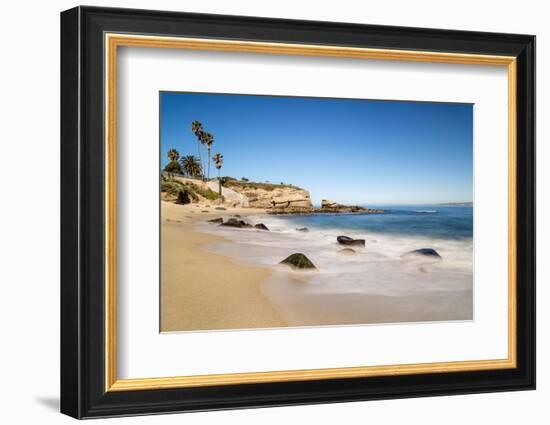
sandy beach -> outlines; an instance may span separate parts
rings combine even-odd
[[[260,285],[271,273],[268,267],[255,267],[238,264],[228,257],[207,252],[201,247],[223,240],[223,237],[196,232],[194,223],[212,218],[238,214],[243,215],[264,212],[260,210],[227,207],[225,211],[215,210],[213,205],[209,208],[195,204],[179,205],[162,201],[161,248],[161,332],[178,331],[271,327],[287,326],[280,316],[261,291]]]

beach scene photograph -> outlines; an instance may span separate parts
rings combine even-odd
[[[159,150],[160,266],[160,332],[176,332],[412,323],[427,327],[430,322],[473,320],[473,207],[473,104],[455,103],[162,91],[160,95]]]

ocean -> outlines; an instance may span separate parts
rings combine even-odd
[[[368,208],[382,209],[387,212],[378,214],[319,214],[295,216],[280,216],[282,220],[288,222],[288,226],[305,227],[313,229],[332,229],[351,230],[355,232],[363,231],[372,234],[414,235],[445,239],[473,238],[473,208],[469,206],[412,205],[400,206],[392,206],[376,205]]]
[[[375,206],[385,209],[385,213],[367,214],[257,215],[244,218],[252,224],[264,223],[271,231],[227,228],[205,223],[198,230],[223,236],[225,241],[204,247],[208,251],[228,256],[245,265],[270,267],[273,273],[262,285],[261,290],[291,326],[417,322],[473,319],[473,208],[464,206],[417,205],[413,206]],[[293,271],[279,263],[288,256],[298,252],[305,254],[318,268],[313,272]],[[353,247],[355,253],[346,256],[340,251],[345,247],[338,244],[336,237],[341,235],[365,239],[366,247]],[[433,248],[441,255],[441,259],[403,255],[419,248]],[[296,231],[307,226],[308,232]]]

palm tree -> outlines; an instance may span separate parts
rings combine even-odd
[[[203,136],[201,141],[207,148],[208,161],[207,174],[207,178],[209,181],[210,177],[210,173],[209,175],[210,169],[210,163],[211,147],[214,142],[214,137],[211,133],[203,132]]]
[[[169,159],[169,163],[165,166],[164,171],[168,173],[169,177],[172,178],[172,174],[174,173],[181,174],[181,167],[178,161],[178,160],[180,156],[179,152],[175,149],[174,150],[173,148],[168,150],[167,155]]]
[[[196,177],[200,177],[202,173],[202,167],[200,162],[198,158],[192,155],[188,155],[181,158],[181,163],[184,173],[189,176]]]
[[[178,161],[180,156],[179,152],[175,149],[173,148],[168,150],[167,155],[170,161]]]
[[[223,164],[223,155],[218,152],[216,152],[213,156],[212,160],[215,164],[215,166],[218,171],[219,191],[219,195],[221,196],[222,194],[221,179],[220,175],[222,171],[220,171]]]
[[[163,171],[167,173],[168,173],[169,178],[172,179],[174,173],[177,174],[182,174],[182,169],[180,163],[176,161],[171,161],[164,167]]]
[[[196,120],[194,120],[191,125],[192,131],[197,137],[198,135],[198,134],[202,132],[203,128],[202,123]]]
[[[197,138],[197,143],[199,159],[202,167],[202,159],[200,147],[203,142],[204,132],[202,123],[196,120],[193,120],[191,124],[191,130],[193,133]]]

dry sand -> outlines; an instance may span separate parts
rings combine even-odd
[[[192,204],[186,205],[178,205],[162,201],[161,210],[161,332],[178,331],[277,327],[288,326],[260,290],[261,283],[272,273],[267,268],[247,266],[236,263],[228,257],[207,252],[201,247],[224,239],[220,237],[196,232],[194,223],[199,220],[235,214],[245,215],[263,213],[261,210],[226,207],[225,211],[216,210],[214,205],[210,206]]]

